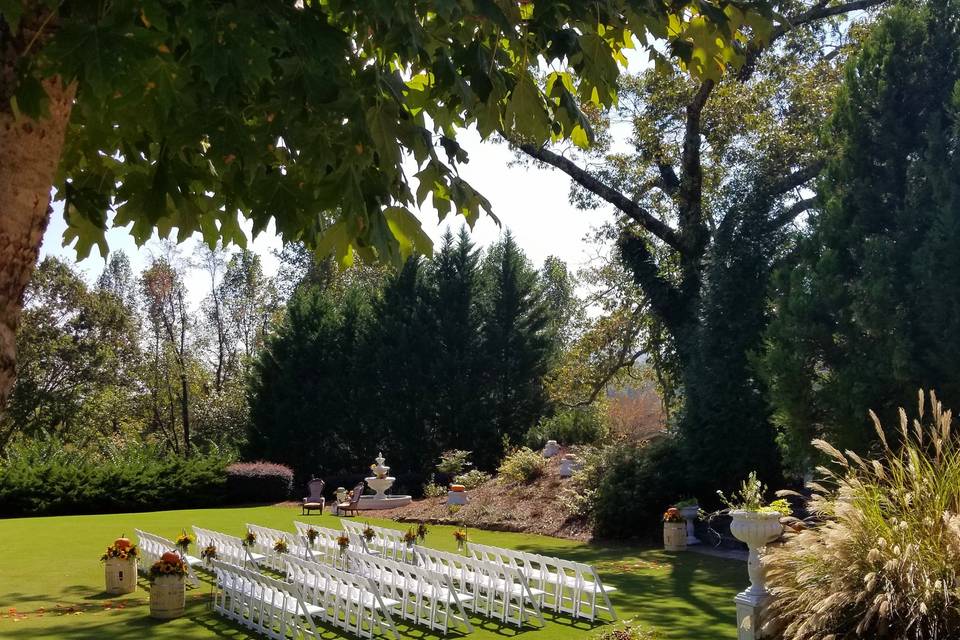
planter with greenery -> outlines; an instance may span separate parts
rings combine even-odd
[[[687,546],[686,539],[686,530],[685,521],[679,510],[675,507],[671,507],[663,514],[663,530],[664,548],[668,551],[685,551]]]

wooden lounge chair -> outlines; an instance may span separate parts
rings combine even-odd
[[[354,487],[347,501],[340,503],[338,503],[337,508],[338,515],[348,515],[350,514],[357,515],[359,511],[358,506],[365,487],[364,483],[362,482]]]
[[[323,496],[323,491],[325,484],[323,480],[314,478],[309,481],[307,486],[308,490],[308,496],[303,498],[302,503],[302,514],[307,515],[314,510],[319,511],[322,515],[325,504],[325,500]]]

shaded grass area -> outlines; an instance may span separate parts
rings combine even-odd
[[[299,509],[286,507],[251,507],[105,515],[48,517],[0,520],[0,536],[7,551],[0,567],[0,637],[14,639],[56,639],[248,638],[249,631],[216,615],[209,607],[212,585],[202,571],[197,574],[208,581],[187,592],[187,610],[184,618],[160,622],[148,618],[148,583],[141,578],[137,592],[119,597],[105,595],[103,569],[98,560],[104,548],[122,533],[132,538],[135,527],[170,538],[194,524],[234,535],[243,536],[246,522],[292,531],[294,519],[340,529],[339,518],[328,515],[301,516]],[[629,546],[600,546],[536,535],[469,530],[471,541],[557,556],[594,564],[606,582],[619,588],[611,597],[620,619],[628,619],[656,631],[665,639],[736,638],[734,594],[747,581],[744,563],[690,553],[675,554]],[[533,640],[587,638],[597,633],[605,623],[588,623],[545,612],[546,628],[528,625],[519,630],[481,618],[472,619],[478,630],[468,637],[483,640],[516,636]],[[434,526],[425,541],[428,546],[453,551],[456,547],[451,527]],[[433,631],[397,622],[403,637],[426,640],[438,637]],[[399,523],[369,519],[372,523],[405,530]],[[344,638],[341,632],[327,628],[324,638]]]

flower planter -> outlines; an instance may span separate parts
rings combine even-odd
[[[769,593],[766,588],[763,569],[760,560],[760,555],[766,545],[780,537],[783,531],[783,527],[779,521],[781,513],[763,513],[736,510],[729,513],[732,518],[730,530],[732,534],[747,545],[749,550],[748,565],[748,570],[751,586],[740,595],[758,602],[766,597]]]
[[[150,616],[159,619],[170,619],[179,617],[184,614],[185,602],[185,581],[183,576],[175,575],[168,575],[155,577],[150,590]]]
[[[137,582],[137,562],[135,558],[122,559],[118,558],[110,558],[105,561],[105,573],[106,593],[113,595],[117,595],[131,593],[136,590]]]
[[[543,450],[542,455],[546,458],[550,458],[555,456],[559,453],[560,449],[559,445],[556,440],[548,440]]]
[[[686,541],[686,525],[682,522],[664,522],[663,527],[664,549],[668,551],[685,551],[687,546]]]
[[[689,505],[691,506],[680,507],[679,509],[681,516],[686,520],[686,544],[691,545],[700,544],[700,540],[695,536],[695,526],[694,524],[699,515],[699,505]]]

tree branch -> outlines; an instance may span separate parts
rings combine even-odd
[[[773,227],[778,229],[790,223],[798,216],[802,213],[816,207],[819,203],[819,199],[815,196],[810,198],[802,199],[785,208],[777,215],[773,218],[772,223]]]
[[[520,144],[521,151],[534,158],[561,170],[586,189],[616,207],[649,232],[679,252],[682,246],[680,239],[676,231],[668,225],[651,214],[645,209],[620,192],[605,184],[570,160],[543,147],[537,147],[528,143]]]
[[[767,44],[759,46],[751,46],[747,52],[746,59],[737,74],[737,78],[741,81],[745,81],[750,78],[755,70],[759,56],[778,39],[793,29],[815,21],[821,19],[867,9],[883,4],[889,0],[855,0],[837,5],[829,6],[825,0],[820,0],[811,8],[792,17],[787,18],[786,22],[773,29]]]
[[[826,163],[822,158],[814,161],[809,165],[783,177],[775,181],[768,186],[766,190],[767,194],[774,197],[780,196],[793,189],[803,185],[820,174]]]

